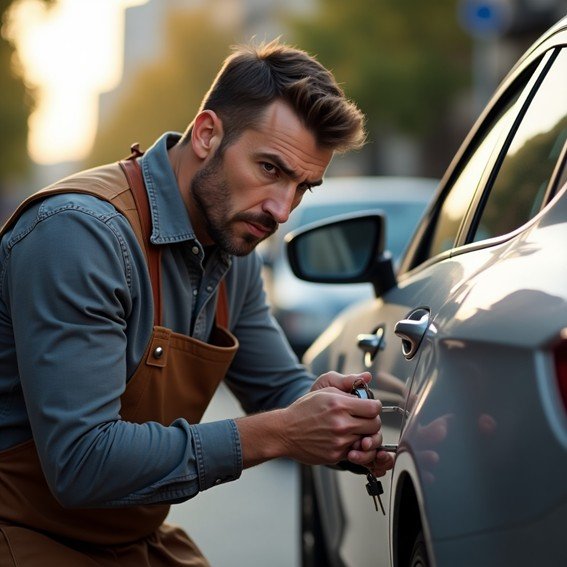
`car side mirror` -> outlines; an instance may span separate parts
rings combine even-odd
[[[386,217],[381,213],[357,213],[330,219],[304,227],[287,235],[285,239],[288,257],[292,271],[297,277],[306,281],[321,283],[352,283],[369,282],[373,284],[377,295],[381,295],[396,285],[396,281],[391,254],[384,250]]]

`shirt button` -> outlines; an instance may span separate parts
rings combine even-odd
[[[199,250],[198,246],[193,246],[191,250],[193,254],[197,255],[199,254]]]
[[[195,298],[198,294],[198,290],[196,289],[195,288],[192,292],[192,293]]]
[[[208,293],[212,292],[213,288],[213,286],[212,285],[208,285],[206,289]]]
[[[214,483],[215,485],[219,485],[222,484],[222,479],[218,478],[217,478]]]

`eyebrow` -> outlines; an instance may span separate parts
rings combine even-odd
[[[274,154],[269,152],[263,152],[258,155],[259,158],[264,158],[268,160],[273,162],[283,173],[292,179],[296,181],[300,180],[300,175],[295,171],[288,166],[281,158],[278,154]],[[323,182],[322,178],[314,181],[305,180],[304,183],[312,187],[320,186]]]

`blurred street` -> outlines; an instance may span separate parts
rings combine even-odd
[[[244,471],[239,480],[211,489],[184,503],[173,507],[167,522],[181,525],[201,548],[213,567],[252,567],[268,565],[272,567],[297,567],[300,561],[299,536],[299,472],[296,464],[286,460],[269,462]],[[209,421],[242,415],[242,411],[229,390],[221,385],[202,421]]]

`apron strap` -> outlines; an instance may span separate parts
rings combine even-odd
[[[141,224],[152,289],[154,306],[154,325],[159,326],[161,322],[162,309],[161,294],[161,247],[152,244],[150,240],[152,227],[150,207],[141,169],[137,160],[144,152],[139,149],[139,144],[132,144],[130,156],[119,163],[127,179],[132,191]],[[229,315],[228,298],[225,280],[221,279],[219,286],[216,315],[216,324],[221,327],[228,328]]]
[[[132,146],[132,154],[126,159],[119,162],[130,185],[140,219],[149,271],[153,295],[154,311],[154,325],[160,325],[162,313],[161,294],[161,248],[151,243],[150,239],[152,227],[150,209],[148,197],[141,170],[136,158],[144,153],[138,149],[137,144]]]

